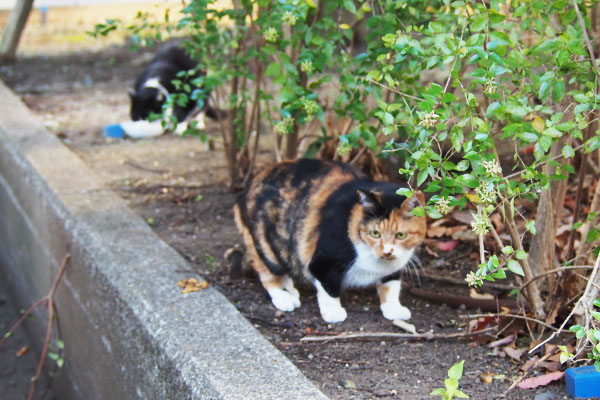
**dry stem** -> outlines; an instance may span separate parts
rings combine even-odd
[[[39,305],[46,303],[48,307],[48,319],[46,333],[43,347],[35,377],[33,378],[27,400],[32,400],[35,393],[36,386],[43,369],[48,351],[48,348],[50,343],[55,314],[54,303],[54,295],[65,270],[68,261],[71,255],[68,252],[64,257],[64,258],[48,294],[39,300],[31,307],[30,307],[10,330],[8,334],[0,341],[0,346],[1,348],[10,336]]]
[[[497,330],[497,327],[492,327],[474,332],[461,332],[446,334],[437,334],[430,332],[419,334],[407,334],[391,332],[345,332],[337,335],[329,336],[306,336],[300,339],[301,342],[318,342],[335,340],[348,339],[373,338],[385,338],[424,339],[430,340],[437,339],[445,339],[452,338],[469,337],[491,332]]]
[[[600,267],[600,254],[597,258],[592,272],[583,295],[579,299],[568,316],[563,322],[557,331],[555,331],[552,335],[529,351],[529,353],[532,353],[540,347],[554,339],[563,329],[576,312],[580,312],[587,313],[592,303],[597,296],[598,292],[592,284]]]
[[[544,303],[541,298],[539,287],[535,281],[532,281],[527,289],[528,298],[537,319],[544,319],[546,315],[543,307]],[[509,203],[505,201],[504,204],[504,214],[507,228],[515,249],[524,251],[521,240],[518,233],[514,219],[514,215],[510,207]],[[528,281],[533,279],[532,271],[529,263],[527,259],[521,261],[525,277]]]

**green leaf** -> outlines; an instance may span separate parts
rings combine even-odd
[[[539,99],[545,102],[547,99],[549,95],[551,86],[549,82],[542,82],[540,86],[540,88],[538,94]]]
[[[411,212],[414,216],[421,217],[425,215],[425,211],[423,207],[419,206],[414,208],[413,209]]]
[[[443,91],[443,87],[436,83],[432,83],[430,88],[427,91],[427,93],[437,98],[438,98],[442,95]]]
[[[565,86],[564,81],[561,77],[561,79],[557,80],[554,84],[552,95],[552,99],[554,103],[558,103],[564,98]]]
[[[510,245],[503,247],[501,250],[503,254],[508,255],[512,254],[514,252],[514,248],[511,246]]]
[[[575,156],[575,152],[572,146],[568,145],[563,146],[562,150],[561,154],[562,152],[563,157],[567,158],[571,158]]]
[[[578,331],[583,329],[584,328],[580,325],[574,325],[569,328],[569,331],[574,332],[578,332]]]
[[[492,276],[497,279],[504,279],[506,278],[506,274],[504,270],[500,269],[499,269],[492,273]]]
[[[463,172],[469,169],[470,163],[468,160],[461,160],[456,166],[456,170],[462,172]]]
[[[396,191],[397,196],[398,195],[403,196],[408,198],[412,198],[413,196],[413,191],[412,191],[408,188],[401,188]]]
[[[385,112],[383,116],[383,122],[387,125],[393,125],[394,121],[394,118],[392,114],[388,112]]]
[[[485,28],[487,24],[487,20],[485,15],[481,14],[474,16],[470,27],[472,32],[476,32],[481,31]]]
[[[524,272],[519,262],[513,259],[509,259],[507,262],[507,268],[512,272],[518,275],[523,276],[524,276]]]
[[[467,399],[470,398],[470,397],[460,390],[458,389],[456,389],[456,391],[454,393],[456,397],[461,398]]]
[[[428,216],[433,219],[439,219],[443,217],[443,215],[437,210],[433,207],[429,206],[425,208]]]
[[[438,388],[434,390],[430,393],[430,396],[445,396],[446,392],[447,391],[443,388]]]
[[[420,186],[425,182],[429,175],[428,176],[428,172],[426,169],[419,171],[417,178],[417,186]]]
[[[523,260],[527,259],[527,254],[524,250],[520,249],[518,249],[515,255],[518,260]]]
[[[452,366],[448,371],[448,376],[452,379],[458,381],[462,376],[463,370],[464,360],[463,360],[458,363]]]
[[[343,0],[343,5],[350,13],[355,14],[356,14],[356,8],[353,0]]]
[[[532,234],[535,235],[536,233],[535,220],[530,220],[526,222],[525,226],[528,231]]]
[[[265,76],[274,76],[279,74],[281,70],[281,66],[279,63],[273,62],[269,64],[265,71]]]

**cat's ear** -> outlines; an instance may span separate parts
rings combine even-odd
[[[136,94],[134,89],[131,88],[127,90],[127,92],[130,98],[132,99],[134,98]]]
[[[374,192],[361,190],[357,190],[357,191],[359,198],[360,203],[363,208],[372,210],[379,206],[380,204],[379,200],[377,196]]]
[[[415,191],[413,196],[404,200],[401,206],[401,212],[403,216],[408,217],[413,217],[412,210],[415,208],[420,206],[423,207],[425,206],[425,198],[423,192],[419,191]]]

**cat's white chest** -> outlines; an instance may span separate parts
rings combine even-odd
[[[393,260],[385,260],[378,257],[369,246],[361,243],[354,248],[356,248],[357,256],[354,262],[344,277],[343,282],[343,287],[362,287],[371,285],[380,282],[381,279],[402,269],[413,254],[414,249],[408,250],[399,247],[395,253],[398,257]]]

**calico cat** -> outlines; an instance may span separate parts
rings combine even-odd
[[[275,164],[258,174],[252,181],[247,191],[241,194],[234,207],[234,217],[246,248],[246,257],[256,272],[276,308],[283,311],[292,311],[301,305],[299,294],[290,275],[300,273],[312,281],[317,291],[317,300],[322,318],[329,323],[343,322],[348,315],[340,302],[340,294],[343,288],[376,285],[384,317],[391,320],[411,318],[410,310],[400,304],[399,297],[401,285],[399,274],[412,257],[416,246],[422,242],[426,229],[425,217],[416,217],[411,212],[415,207],[425,204],[423,193],[418,191],[411,199],[396,194],[397,185],[373,181],[358,169],[347,164],[315,159],[303,159]]]

